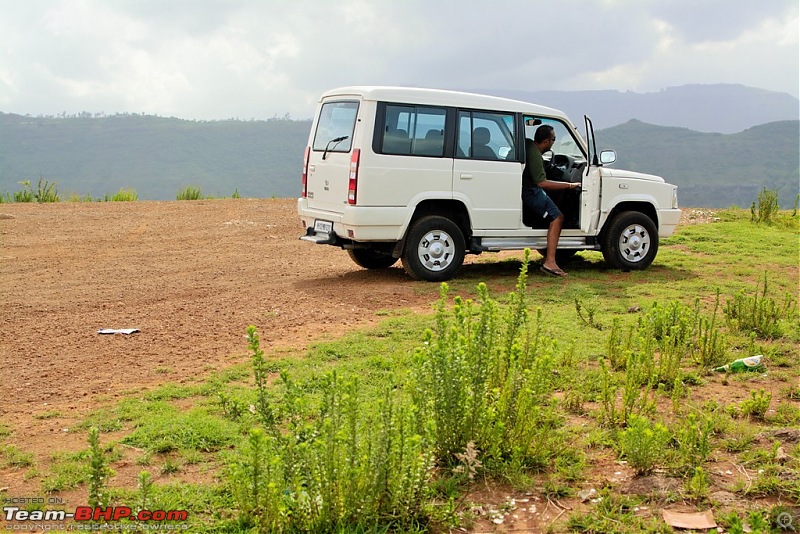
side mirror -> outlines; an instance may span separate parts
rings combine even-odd
[[[600,152],[600,163],[604,165],[611,164],[615,162],[617,157],[615,150],[604,150]]]

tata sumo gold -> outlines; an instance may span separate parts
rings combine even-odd
[[[414,280],[443,281],[455,277],[466,255],[506,250],[546,250],[547,222],[524,209],[521,194],[526,138],[533,139],[535,130],[542,125],[552,125],[557,140],[550,151],[544,154],[548,179],[580,183],[580,188],[548,193],[565,216],[556,256],[562,262],[581,250],[599,250],[608,264],[622,270],[643,270],[653,262],[658,250],[659,238],[671,236],[680,218],[676,187],[657,176],[610,168],[617,155],[612,149],[597,152],[592,122],[584,116],[585,138],[562,112],[543,106],[490,96],[431,89],[392,87],[346,87],[325,92],[320,99],[303,158],[302,193],[296,208],[306,231],[301,240],[344,248],[356,264],[367,269],[385,269],[399,261]]]

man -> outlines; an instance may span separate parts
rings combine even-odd
[[[547,236],[547,246],[545,260],[540,270],[546,274],[553,276],[563,277],[568,275],[556,264],[556,250],[563,224],[564,217],[556,205],[548,196],[546,190],[550,191],[580,188],[580,183],[555,182],[547,180],[542,154],[551,149],[556,139],[553,127],[549,125],[542,125],[535,131],[534,140],[526,139],[526,163],[523,171],[522,186],[522,202],[539,217],[549,221]]]

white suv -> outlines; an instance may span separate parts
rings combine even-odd
[[[452,278],[461,267],[465,254],[504,250],[545,249],[547,230],[522,208],[521,179],[525,155],[525,138],[532,138],[537,126],[545,123],[554,127],[557,140],[548,159],[548,179],[581,183],[581,189],[550,195],[566,216],[558,247],[561,259],[581,250],[601,250],[607,263],[624,270],[645,269],[656,256],[659,238],[671,235],[680,218],[676,187],[656,176],[607,168],[617,157],[613,151],[596,152],[591,122],[585,117],[587,143],[563,113],[547,107],[489,96],[429,89],[390,87],[346,87],[327,92],[321,97],[305,151],[302,175],[302,195],[296,207],[307,233],[300,239],[344,248],[358,265],[371,269],[388,268],[402,258],[404,269],[414,278],[438,282]]]

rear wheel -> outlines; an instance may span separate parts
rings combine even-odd
[[[386,254],[381,253],[373,250],[360,248],[361,249],[351,249],[347,251],[351,259],[358,265],[367,269],[385,269],[390,267],[396,263],[398,259]]]
[[[613,219],[604,235],[602,252],[606,262],[612,266],[624,270],[642,270],[649,266],[656,256],[659,242],[656,226],[650,218],[642,213],[630,211],[620,213]]]
[[[411,277],[418,280],[435,281],[445,281],[451,279],[462,266],[465,253],[465,241],[461,229],[452,221],[446,217],[436,216],[425,216],[414,222],[409,231],[402,258],[404,268]]]

